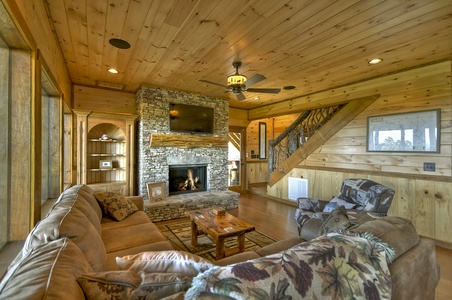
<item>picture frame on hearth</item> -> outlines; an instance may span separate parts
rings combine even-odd
[[[149,200],[149,201],[154,202],[160,201],[165,199],[166,197],[166,186],[165,182],[160,182],[158,183],[147,183],[147,189]]]

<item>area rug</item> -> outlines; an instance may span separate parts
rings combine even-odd
[[[162,234],[166,236],[176,250],[185,251],[201,256],[211,261],[215,261],[215,244],[205,235],[198,236],[198,246],[192,246],[191,241],[191,223],[189,219],[179,219],[169,222],[155,223]],[[277,241],[257,231],[253,231],[245,234],[245,251],[254,251]],[[225,248],[237,247],[237,237],[233,237],[225,240]]]

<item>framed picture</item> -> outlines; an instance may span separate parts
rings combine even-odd
[[[436,110],[422,111],[406,113],[376,116],[368,117],[367,132],[367,152],[423,152],[440,153],[440,123],[441,109]]]
[[[166,198],[166,184],[163,182],[159,182],[161,183],[148,183],[147,185],[147,189],[149,200],[152,202],[156,202],[160,200],[162,200]]]
[[[262,122],[259,122],[259,159],[265,159],[266,157],[266,123]]]
[[[99,168],[102,169],[112,169],[112,161],[110,160],[100,160],[99,163]]]

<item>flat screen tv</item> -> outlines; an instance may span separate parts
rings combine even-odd
[[[214,127],[214,109],[212,108],[192,105],[182,104],[170,103],[170,131],[175,132],[205,133],[213,133]]]

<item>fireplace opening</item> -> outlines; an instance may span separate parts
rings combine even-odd
[[[187,166],[169,166],[169,177],[168,182],[170,195],[174,194],[189,193],[205,191],[207,190],[206,184],[207,180],[207,166],[203,165]]]

